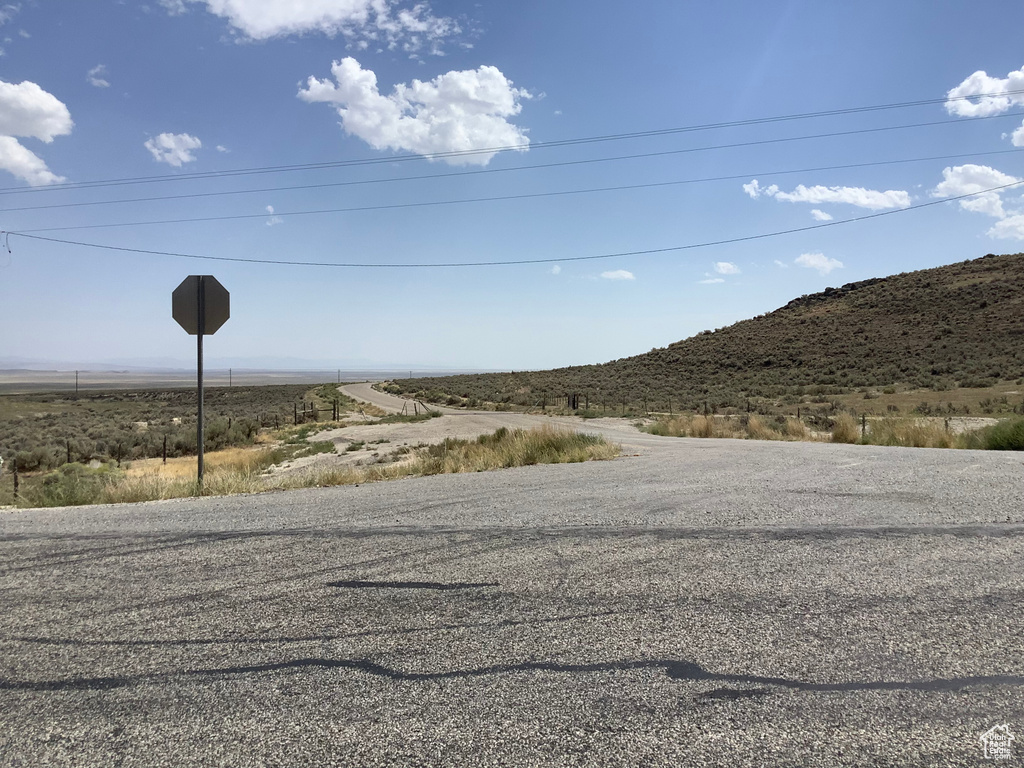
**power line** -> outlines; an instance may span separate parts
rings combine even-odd
[[[156,202],[229,196],[235,195],[319,189],[471,176],[582,165],[625,160],[639,159],[766,144],[834,137],[864,132],[949,124],[956,121],[941,121],[937,123],[926,123],[835,133],[809,135],[714,146],[683,149],[521,166],[393,178],[371,179],[289,186],[147,197],[137,197],[112,200],[91,201],[5,208],[3,213],[147,202]],[[1022,150],[1012,149],[965,153],[932,157],[832,166],[785,171],[763,172],[739,175],[778,175],[790,173],[824,171],[904,163],[954,159],[1016,153]],[[703,181],[730,180],[734,176],[698,180]]]
[[[943,203],[952,202],[1023,185],[1023,180],[975,192],[922,203],[905,208],[878,212],[857,217],[771,232],[661,248],[646,249],[595,255],[571,257],[472,262],[454,262],[421,264],[413,263],[350,263],[255,259],[240,257],[224,257],[142,249],[61,239],[14,231],[0,231],[0,235],[21,237],[33,240],[133,254],[176,257],[197,260],[270,265],[348,268],[410,268],[415,269],[506,266],[591,261],[659,254],[748,242],[817,230],[923,209]]]
[[[222,171],[198,172],[185,174],[138,177],[57,184],[44,187],[24,187],[0,188],[0,195],[35,192],[44,192],[171,181],[200,180],[238,176],[360,166],[431,159],[453,159],[485,154],[494,154],[527,149],[541,149],[680,134],[722,129],[882,111],[948,103],[952,101],[969,101],[973,99],[1022,94],[1024,90],[1014,90],[1000,93],[985,93],[951,99],[947,97],[775,116],[624,133],[603,135],[533,143],[528,145],[508,145],[486,148],[433,153],[429,155],[407,154],[355,160],[276,166],[268,166]],[[987,119],[1012,115],[1005,114],[978,117],[972,119]]]
[[[972,157],[976,155],[956,155],[925,158],[905,159],[769,172],[755,172],[722,176],[591,188],[456,199],[307,210],[251,214],[238,214],[129,222],[76,225],[19,230],[22,234],[157,225],[265,219],[270,216],[283,217],[350,213],[435,207],[488,202],[494,202],[568,196],[619,191],[628,191],[749,178],[753,176],[770,176],[846,169],[947,159],[951,157]],[[1000,150],[999,153],[1020,153],[1024,150]]]

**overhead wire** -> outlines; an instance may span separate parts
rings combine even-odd
[[[577,189],[466,198],[435,201],[426,201],[292,211],[278,211],[249,214],[231,214],[201,217],[187,217],[171,219],[77,225],[26,229],[18,230],[23,234],[158,225],[263,219],[273,217],[289,217],[437,207],[479,203],[559,197],[619,191],[628,191],[749,178],[753,176],[773,176],[886,165],[976,156],[971,154],[838,165],[814,168],[755,172],[723,176]],[[1000,150],[993,153],[1020,153],[1024,150]]]
[[[490,261],[426,263],[369,263],[323,262],[202,255],[128,247],[68,240],[15,231],[0,230],[0,234],[39,241],[140,255],[165,256],[207,261],[269,265],[342,268],[419,269],[510,266],[578,262],[661,254],[748,242],[840,226],[918,210],[1024,185],[1024,181],[1016,181],[975,192],[952,196],[903,208],[878,212],[855,217],[782,230],[674,246],[584,256]]]
[[[440,159],[455,159],[477,155],[562,147],[722,129],[882,111],[993,97],[1001,97],[1023,94],[1024,90],[1011,90],[998,93],[989,93],[951,98],[947,97],[800,113],[686,126],[531,143],[527,145],[509,145],[423,154],[398,154],[390,156],[318,163],[258,167],[228,170],[64,183],[38,187],[14,187],[0,188],[0,195],[46,192],[171,181],[200,180],[237,176],[359,166],[401,162]],[[1002,115],[975,116],[974,120],[1008,116]]]
[[[198,199],[246,194],[267,193],[395,183],[409,181],[451,178],[584,165],[615,161],[640,159],[755,146],[825,138],[832,138],[874,132],[939,125],[959,124],[959,121],[938,121],[922,123],[780,138],[643,153],[520,166],[390,178],[365,179],[278,187],[208,192],[162,196],[125,198],[114,200],[90,201],[4,208],[3,213],[147,202]],[[932,160],[955,159],[965,157],[1015,153],[1021,150],[995,150],[986,152],[964,153],[911,160],[888,161],[879,164]],[[794,171],[776,171],[775,174],[809,171],[828,170],[868,166],[872,163],[832,166]],[[997,117],[1024,116],[1022,112],[1002,115]]]

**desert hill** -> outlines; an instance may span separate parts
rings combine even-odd
[[[852,389],[894,386],[935,388],[980,387],[1024,377],[1024,254],[994,255],[960,263],[853,283],[798,298],[773,312],[700,334],[647,353],[602,364],[541,371],[395,380],[391,390],[438,399],[438,395],[528,405],[562,402],[567,393],[578,393],[593,405],[650,402],[663,407],[669,400],[684,408],[709,399],[720,405],[738,404],[742,399],[808,393],[841,393]]]

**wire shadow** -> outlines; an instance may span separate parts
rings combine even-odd
[[[1024,686],[1024,676],[1011,674],[972,676],[903,681],[899,680],[867,680],[836,683],[816,683],[786,678],[712,672],[693,662],[671,659],[626,660],[592,663],[529,662],[433,672],[407,672],[364,659],[332,659],[309,657],[274,663],[190,670],[132,676],[116,676],[40,681],[19,681],[0,678],[0,691],[36,691],[106,690],[148,683],[163,682],[173,677],[226,678],[303,669],[348,669],[391,680],[417,682],[470,678],[528,672],[548,672],[578,674],[617,671],[661,669],[670,679],[697,682],[714,682],[768,686],[802,692],[902,691],[948,692],[983,686]],[[711,692],[711,698],[758,697],[764,694],[750,688],[727,693],[721,688]]]
[[[408,589],[457,590],[482,588],[499,586],[498,582],[457,582],[451,583],[416,581],[381,581],[347,580],[341,581],[328,582],[327,586],[350,589],[380,588],[389,589]]]

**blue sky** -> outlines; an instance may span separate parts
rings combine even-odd
[[[628,356],[777,308],[794,297],[856,280],[1024,249],[1024,186],[914,209],[918,205],[1009,185],[1023,177],[1024,5],[1018,2],[647,2],[406,3],[401,0],[88,0],[25,0],[0,6],[0,229],[13,233],[0,257],[0,357],[78,361],[191,359],[195,343],[169,317],[170,292],[187,274],[214,274],[232,293],[232,318],[206,345],[211,359],[298,358],[323,364],[522,369],[600,362]],[[334,267],[207,261],[46,241],[39,237],[149,251],[240,259],[381,265],[550,260],[511,266],[402,268]],[[797,229],[888,211],[879,218],[730,244],[593,260],[580,257],[667,249]],[[842,113],[769,122],[762,119],[824,112]],[[924,104],[868,111],[857,108],[913,102]]]

